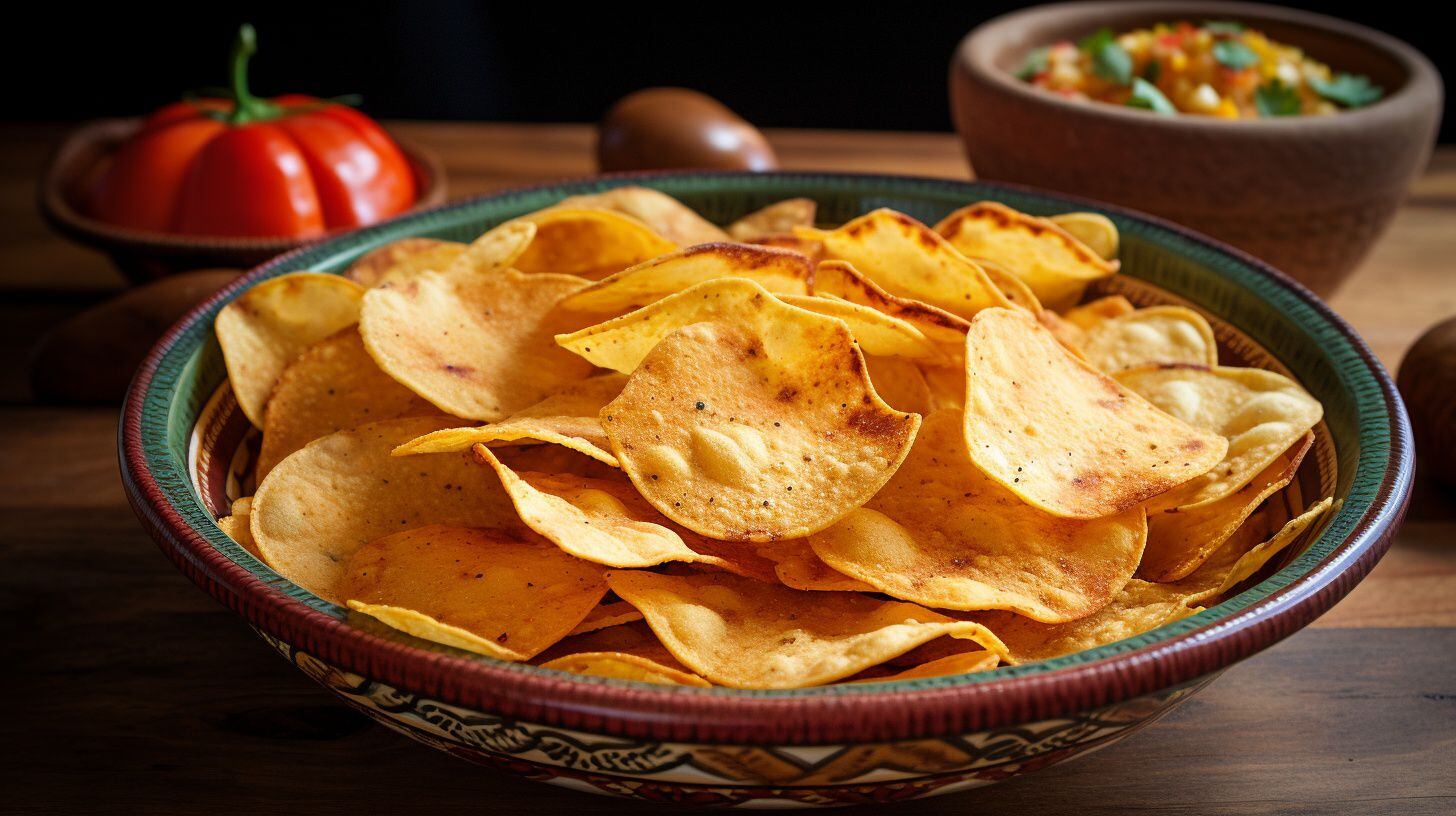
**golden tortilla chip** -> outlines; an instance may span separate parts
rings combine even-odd
[[[845,321],[864,353],[885,357],[928,358],[937,356],[937,349],[925,335],[908,322],[873,309],[831,296],[821,295],[817,296],[780,294],[775,297],[786,303],[813,312]]]
[[[959,411],[941,411],[926,417],[912,450],[892,479],[864,506],[808,540],[818,556],[832,568],[891,596],[933,608],[967,611],[995,609],[1010,610],[1042,622],[1063,622],[1087,616],[1111,600],[1135,573],[1148,532],[1142,507],[1133,507],[1117,515],[1086,521],[1057,518],[1021,501],[1017,496],[982,473],[966,454],[961,434],[966,420]]]
[[[1025,214],[995,202],[983,201],[958,210],[939,223],[934,229],[963,254],[973,259],[983,258],[1001,264],[1023,279],[1047,308],[1060,309],[1075,303],[1089,282],[1115,274],[1118,262],[1107,260],[1050,221]]]
[[[1169,366],[1146,366],[1117,373],[1117,381],[1169,414],[1197,428],[1220,435],[1227,440],[1226,453],[1216,465],[1195,478],[1149,503],[1150,512],[1175,507],[1186,509],[1215,502],[1245,486],[1315,426],[1322,417],[1322,405],[1296,383],[1283,375],[1261,369],[1177,365]]]
[[[1153,306],[1099,322],[1083,332],[1080,345],[1082,354],[1092,365],[1108,373],[1151,364],[1182,363],[1209,366],[1217,366],[1218,348],[1211,326],[1199,313],[1182,306]]]
[[[1313,441],[1313,433],[1307,433],[1294,447],[1282,453],[1251,481],[1237,491],[1215,501],[1187,509],[1175,507],[1148,512],[1148,544],[1137,576],[1147,580],[1165,582],[1181,579],[1193,572],[1227,541],[1252,513],[1268,498],[1291,482]]]
[[[344,560],[336,590],[349,607],[417,637],[503,660],[526,661],[568,635],[605,594],[604,569],[573,558],[534,536],[523,538],[508,531],[434,525],[387,535],[359,547]]]
[[[511,499],[520,518],[528,527],[577,558],[612,567],[648,567],[672,561],[702,563],[765,580],[774,580],[772,564],[761,558],[747,545],[714,541],[677,527],[652,508],[625,478],[593,479],[567,474],[516,472],[504,465],[483,445],[475,451],[496,473]]]
[[[262,558],[252,537],[250,527],[250,516],[252,501],[252,497],[244,497],[233,502],[231,508],[231,515],[217,519],[216,523],[219,528],[245,550],[261,560]]]
[[[795,233],[822,240],[826,258],[846,261],[862,274],[893,295],[919,300],[966,319],[985,308],[1011,306],[1010,302],[987,276],[983,269],[926,226],[903,214],[887,209],[879,209],[858,218],[829,233],[801,228]]]
[[[365,254],[352,263],[344,272],[344,276],[367,288],[378,285],[391,275],[406,277],[426,270],[445,270],[466,251],[467,245],[457,242],[418,237],[411,237],[387,243]]]
[[[798,235],[790,233],[765,236],[753,240],[752,244],[793,251],[805,256],[812,264],[816,264],[823,260],[823,246],[821,242],[812,237]]]
[[[816,201],[806,198],[795,198],[780,201],[746,215],[731,224],[726,230],[733,240],[746,242],[778,235],[791,233],[795,227],[813,227],[817,210]]]
[[[868,676],[845,681],[854,684],[887,682],[969,674],[995,669],[1001,661],[998,654],[985,650],[977,650],[954,654],[923,663],[912,668],[896,673],[887,673],[883,676]]]
[[[984,311],[974,319],[967,339],[965,437],[972,460],[983,472],[1028,503],[1059,517],[1091,519],[1116,514],[1205,473],[1223,458],[1228,445],[1222,437],[1167,414],[1069,352],[1033,318],[1021,312],[1005,309]]]
[[[417,457],[392,457],[393,448],[452,421],[448,417],[394,419],[332,434],[315,441],[278,463],[257,490],[250,515],[250,529],[264,561],[287,579],[335,604],[346,600],[334,592],[345,558],[363,544],[391,533],[434,524],[486,527],[517,523],[514,510],[496,478],[470,454],[440,454]]]
[[[913,413],[928,414],[932,409],[931,389],[921,368],[911,361],[898,357],[889,357],[865,354],[866,368],[875,391],[890,406],[896,410]]]
[[[930,412],[947,409],[962,410],[965,406],[967,379],[964,365],[953,367],[931,364],[921,364],[920,369],[926,381],[930,396]]]
[[[570,673],[657,684],[700,687],[711,687],[710,683],[694,674],[644,657],[620,652],[589,652],[567,655],[541,664],[542,668],[553,669]]]
[[[977,259],[976,263],[983,269],[990,280],[1005,296],[1011,305],[1021,308],[1036,316],[1044,311],[1037,297],[1028,284],[1011,271],[998,263],[984,259]]]
[[[1051,216],[1047,219],[1106,260],[1115,260],[1118,254],[1120,239],[1117,227],[1109,218],[1100,214],[1087,212],[1075,212]]]
[[[1288,524],[1264,544],[1248,546],[1259,539],[1253,535],[1241,535],[1187,578],[1173,583],[1155,583],[1133,578],[1111,603],[1090,616],[1068,623],[1049,625],[1004,612],[978,614],[975,619],[994,629],[1008,647],[1010,662],[1019,663],[1048,659],[1122,640],[1181,619],[1201,610],[1199,605],[1217,597],[1250,576],[1313,524],[1332,505],[1328,498]],[[1254,526],[1250,534],[1267,529]]]
[[[571,636],[583,634],[642,620],[642,615],[632,606],[624,601],[603,602],[592,609],[587,615],[571,632]]]
[[[858,593],[808,593],[743,578],[716,574],[673,576],[639,571],[612,571],[607,576],[612,590],[639,609],[665,647],[692,671],[717,684],[740,688],[798,688],[832,682],[887,660],[933,638],[948,635],[977,641],[990,651],[1001,652],[1001,644],[991,632],[978,624],[955,620],[911,604],[881,601]]]
[[[655,258],[601,280],[562,300],[560,306],[569,310],[600,313],[609,313],[644,306],[703,282],[723,278],[745,278],[755,281],[772,293],[807,294],[813,269],[807,258],[796,252],[768,247],[720,242],[700,245]]]
[[[758,545],[758,554],[774,563],[774,573],[779,582],[793,589],[808,591],[844,591],[875,592],[874,587],[839,572],[823,562],[810,546],[807,539],[791,539]]]
[[[873,392],[860,355],[843,323],[795,309],[780,322],[693,324],[666,337],[642,362],[622,392],[601,414],[612,450],[639,491],[663,514],[699,534],[718,539],[760,541],[800,537],[824,528],[867,500],[888,480],[910,448],[920,417],[891,409]]]
[[[850,264],[843,261],[823,261],[814,269],[813,294],[832,296],[876,310],[905,321],[916,327],[933,342],[961,346],[969,326],[968,321],[947,311],[916,300],[892,295],[879,285],[863,275]]]
[[[576,208],[553,208],[517,219],[536,225],[535,238],[512,265],[523,272],[572,275],[593,280],[598,280],[676,249],[677,245],[635,218],[609,210]]]
[[[315,439],[364,424],[407,416],[434,416],[440,413],[435,407],[384,373],[368,354],[356,326],[349,326],[307,348],[280,375],[270,398],[265,416],[263,437],[256,470],[257,479],[260,483],[278,462]]]
[[[215,331],[222,350],[231,386],[240,408],[255,426],[263,428],[266,403],[280,374],[305,348],[359,320],[361,299],[366,290],[357,283],[339,276],[307,272],[284,275],[260,282],[223,307],[215,319]]]
[[[673,197],[653,189],[636,186],[622,186],[599,193],[573,196],[564,199],[553,208],[579,208],[608,210],[629,216],[645,224],[656,233],[680,246],[729,240],[728,234]]]
[[[527,274],[511,269],[484,272],[457,266],[447,273],[426,272],[402,281],[389,281],[366,293],[359,326],[367,349],[381,369],[446,413],[466,419],[497,421],[537,402],[567,384],[584,379],[591,372],[591,365],[556,346],[554,336],[570,325],[554,308],[557,301],[587,285],[580,279],[569,275]]]
[[[1136,310],[1132,303],[1123,295],[1113,295],[1094,300],[1067,310],[1061,315],[1063,319],[1083,330],[1087,330],[1104,321],[1132,313]]]
[[[495,447],[534,442],[541,442],[564,446],[615,468],[618,464],[616,457],[607,450],[608,444],[598,416],[600,409],[621,393],[627,378],[615,372],[572,383],[554,392],[540,402],[523,409],[500,421],[482,426],[439,430],[405,443],[394,451],[395,456],[467,451],[477,444],[489,444]]]

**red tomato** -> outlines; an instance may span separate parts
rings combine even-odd
[[[90,212],[101,220],[139,230],[220,236],[311,236],[328,230],[369,224],[403,212],[417,200],[416,183],[411,166],[395,142],[372,119],[345,106],[305,96],[289,95],[267,100],[252,96],[247,89],[246,65],[256,46],[251,26],[244,26],[233,52],[233,99],[204,99],[167,105],[148,117],[140,131],[116,151],[90,196]]]

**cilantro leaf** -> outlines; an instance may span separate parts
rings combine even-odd
[[[1241,23],[1230,21],[1204,21],[1203,28],[1207,31],[1215,36],[1222,35],[1236,35],[1241,33],[1245,30],[1245,26]]]
[[[1025,56],[1020,66],[1014,74],[1018,79],[1029,80],[1047,70],[1049,62],[1048,54],[1049,50],[1046,46],[1030,50]]]
[[[1132,81],[1133,63],[1131,56],[1116,40],[1111,30],[1104,28],[1079,41],[1079,48],[1091,56],[1093,71],[1097,76],[1121,85],[1127,85]]]
[[[1383,89],[1375,85],[1366,76],[1340,73],[1330,80],[1324,80],[1317,77],[1309,77],[1308,82],[1311,88],[1323,98],[1347,108],[1358,108],[1371,104],[1383,97]]]
[[[1302,107],[1299,94],[1291,87],[1276,78],[1258,87],[1255,92],[1255,106],[1261,117],[1274,117],[1298,115]]]
[[[1159,114],[1178,114],[1177,110],[1156,86],[1140,77],[1135,77],[1132,82],[1132,93],[1126,104],[1131,107],[1149,110]]]
[[[1236,39],[1222,39],[1215,42],[1212,47],[1213,56],[1221,64],[1233,70],[1243,70],[1258,64],[1260,60],[1259,55],[1241,41]]]

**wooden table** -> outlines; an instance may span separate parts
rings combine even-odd
[[[24,383],[25,355],[39,331],[123,285],[104,259],[57,239],[42,226],[32,204],[36,175],[60,128],[0,128],[0,560],[0,611],[7,707],[0,734],[9,759],[0,764],[0,812],[173,812],[444,813],[640,812],[651,808],[515,780],[414,745],[342,707],[267,649],[238,619],[188,583],[154,548],[125,505],[115,466],[115,409],[41,407],[29,403]],[[1105,813],[1178,811],[1199,814],[1456,812],[1456,513],[1451,494],[1422,482],[1405,527],[1388,556],[1353,594],[1310,628],[1239,666],[1156,726],[1107,751],[1000,786],[924,802],[924,812]],[[1456,148],[1440,151],[1381,245],[1333,303],[1364,334],[1391,368],[1420,329],[1456,311]],[[455,197],[592,172],[590,129],[577,126],[418,124],[398,125],[398,131],[442,153]],[[787,168],[874,171],[965,177],[966,167],[949,135],[782,131],[770,134]]]

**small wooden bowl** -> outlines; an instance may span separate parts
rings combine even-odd
[[[1385,229],[1410,184],[1429,159],[1441,113],[1442,83],[1432,64],[1415,49],[1377,31],[1318,14],[1259,4],[1232,2],[1115,2],[1048,4],[999,17],[975,29],[961,43],[951,63],[951,100],[956,127],[977,177],[1053,188],[1153,213],[1230,242],[1286,272],[1322,296],[1334,292]],[[1082,37],[1105,26],[1117,32],[1180,19],[1243,21],[1341,71],[1365,74],[1388,92],[1372,106],[1331,115],[1233,121],[1191,115],[1163,116],[1115,105],[1067,99],[1024,83],[1012,74],[1031,48]]]
[[[140,118],[98,120],[82,126],[60,145],[43,174],[39,192],[39,210],[53,228],[77,242],[106,253],[129,280],[140,283],[183,271],[204,268],[251,268],[289,250],[347,231],[341,230],[308,237],[247,238],[180,235],[142,231],[105,223],[86,214],[80,202],[103,170],[114,148],[141,128]],[[444,203],[446,197],[445,171],[437,157],[422,147],[396,139],[411,164],[421,194],[410,212]]]

